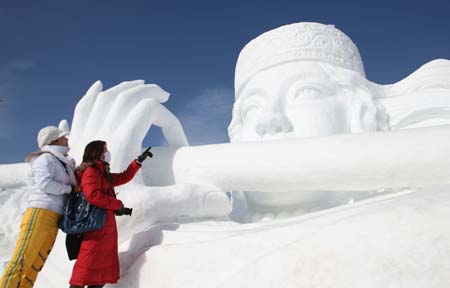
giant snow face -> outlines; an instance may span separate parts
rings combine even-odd
[[[364,75],[363,67],[357,48],[345,34],[331,26],[314,23],[299,23],[281,27],[263,34],[250,42],[241,52],[236,68],[236,100],[233,111],[233,117],[229,127],[230,142],[263,141],[275,139],[304,138],[378,130],[377,115],[381,113],[372,100],[371,93]],[[246,194],[248,202],[266,207],[277,207],[301,203],[322,201],[321,198],[330,198],[331,192],[326,197],[324,192],[314,191],[295,193],[260,193],[254,191]]]
[[[296,62],[282,64],[256,74],[243,89],[235,104],[232,124],[229,133],[232,142],[248,141],[287,138],[297,138],[321,136],[344,133],[350,133],[350,103],[345,91],[336,80],[330,77],[320,64],[309,61],[307,62]]]
[[[393,130],[449,124],[449,82],[450,61],[440,59],[429,62],[405,79],[390,85],[379,85],[366,79],[363,64],[356,46],[347,35],[330,25],[303,22],[283,26],[264,33],[249,42],[242,50],[237,61],[235,75],[235,101],[232,120],[228,129],[231,142],[264,141],[275,139],[308,138],[338,134],[350,134],[364,132]],[[246,191],[246,197],[250,205],[277,208],[298,205],[330,198],[332,194],[315,191],[304,192],[301,186],[296,193],[259,193],[262,191]]]

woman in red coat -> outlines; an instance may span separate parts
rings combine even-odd
[[[105,141],[93,141],[86,146],[83,157],[83,162],[77,170],[77,175],[81,188],[88,202],[95,206],[106,209],[106,220],[104,225],[101,229],[84,233],[80,249],[76,263],[75,263],[70,281],[71,288],[81,288],[87,285],[92,288],[96,287],[101,288],[107,283],[117,283],[120,274],[118,256],[118,238],[115,215],[129,214],[131,209],[125,208],[120,200],[116,199],[114,187],[124,184],[131,181],[141,166],[141,162],[151,155],[150,151],[139,156],[137,160],[133,160],[126,170],[121,173],[110,173],[109,168],[110,155]]]

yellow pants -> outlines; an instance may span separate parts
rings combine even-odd
[[[52,211],[38,208],[28,208],[23,216],[20,228],[20,232],[13,255],[6,268],[0,281],[0,288],[8,288],[33,287],[35,281],[38,273],[42,268],[54,244],[57,235],[58,229],[57,225],[60,215]]]

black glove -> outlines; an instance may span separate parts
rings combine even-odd
[[[125,207],[122,204],[122,207],[120,209],[115,211],[115,215],[120,216],[126,215],[131,216],[132,214],[132,210],[134,209]]]
[[[139,164],[143,164],[141,163],[148,157],[152,158],[153,156],[152,152],[150,152],[151,147],[148,147],[142,154],[137,157],[137,160]]]

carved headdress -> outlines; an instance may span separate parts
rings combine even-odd
[[[282,26],[264,33],[251,41],[242,49],[237,61],[235,75],[235,89],[237,98],[245,84],[256,74],[261,71],[277,65],[283,63],[306,60],[312,60],[328,62],[359,73],[365,77],[364,67],[358,50],[356,46],[349,37],[332,25],[326,25],[318,23],[304,22]]]

